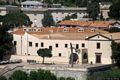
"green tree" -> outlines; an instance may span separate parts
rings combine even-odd
[[[109,17],[117,20],[120,20],[120,0],[119,0],[115,2],[110,6],[110,12],[108,13]]]
[[[0,15],[0,22],[2,22],[3,17],[4,16]]]
[[[43,3],[52,4],[52,0],[43,0]]]
[[[7,80],[7,78],[3,76],[2,77],[1,75],[0,80]]]
[[[112,57],[111,57],[113,61],[114,63],[115,61],[115,63],[120,69],[120,43],[117,43],[113,41],[111,45],[112,53]]]
[[[53,17],[54,16],[52,16],[50,11],[46,11],[44,14],[44,18],[42,20],[42,25],[45,27],[49,26],[48,27],[56,25],[55,24]]]
[[[5,26],[1,25],[0,26],[0,42],[1,40],[0,45],[0,60],[3,60],[3,57],[6,55],[11,54],[11,52],[13,48],[12,39],[13,41],[13,36],[7,32],[7,31],[10,29]]]
[[[70,16],[72,20],[73,19],[77,19],[77,14],[75,14],[77,13],[73,14]]]
[[[104,29],[107,31],[111,33],[116,32],[120,32],[120,28],[114,27],[110,27],[112,28]]]
[[[44,71],[46,70],[39,69],[37,72],[37,80],[44,80]]]
[[[29,76],[29,80],[37,80],[37,72],[35,71],[31,71]]]
[[[75,79],[71,77],[67,77],[67,79],[65,80],[75,80]]]
[[[74,78],[70,77],[64,78],[66,77],[61,77],[57,80],[76,80]]]
[[[52,72],[51,75],[51,80],[57,80],[57,78]]]
[[[9,80],[27,80],[27,73],[23,71],[19,70],[16,71],[10,76]]]
[[[72,18],[68,15],[66,16],[65,17],[63,20],[70,20]]]
[[[6,2],[4,1],[0,1],[0,5],[6,5]]]
[[[14,13],[5,14],[7,15],[3,16],[2,23],[3,21],[3,25],[8,26],[11,28],[15,27],[24,26],[22,25],[29,26],[33,23],[30,21],[30,20],[28,16],[22,13],[16,12],[12,12]]]
[[[75,79],[70,77],[66,78],[62,77],[58,78],[52,73],[48,70],[39,69],[36,71],[30,71],[30,74],[27,74],[26,72],[19,70],[18,70],[14,72],[13,73],[10,77],[9,80],[75,80]],[[3,78],[0,80],[5,80]]]
[[[64,77],[60,77],[59,80],[65,80],[65,78]]]
[[[87,10],[89,18],[91,18],[93,20],[98,20],[96,19],[100,16],[99,15],[100,10],[98,1],[93,0],[89,0],[87,8]]]
[[[18,0],[19,3],[26,1],[27,0]]]
[[[39,49],[37,52],[39,56],[43,57],[43,62],[42,62],[44,65],[44,58],[47,57],[52,57],[52,54],[50,49],[44,48],[43,49]]]
[[[88,0],[76,0],[76,6],[81,7],[86,7],[88,2]]]
[[[120,69],[116,68],[112,67],[114,68],[104,71],[102,71],[96,74],[92,73],[94,74],[88,74],[87,76],[87,80],[105,80],[105,78],[119,78],[120,76]]]

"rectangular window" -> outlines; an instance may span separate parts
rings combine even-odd
[[[86,44],[82,43],[82,47],[85,47],[85,45]]]
[[[41,32],[42,30],[43,29],[39,29],[37,30]]]
[[[76,49],[79,49],[79,44],[76,44]]]
[[[29,42],[29,46],[32,47],[32,42]]]
[[[29,31],[32,31],[30,28]]]
[[[52,50],[52,46],[49,46],[49,49]]]
[[[58,44],[56,44],[56,47],[58,47]]]
[[[65,32],[69,32],[69,29],[68,28],[64,28],[63,32],[64,31]]]
[[[63,54],[59,53],[59,57],[63,56],[61,55]]]
[[[68,48],[68,44],[65,44],[65,48]]]
[[[97,43],[97,49],[100,49],[100,43]]]
[[[38,43],[35,43],[35,47],[38,47]]]
[[[17,45],[17,41],[14,41],[13,45],[14,44],[15,47]]]
[[[41,43],[41,47],[44,47],[44,43],[42,41]]]
[[[26,29],[23,30],[26,31]]]
[[[96,63],[101,63],[101,57],[102,53],[96,53]]]

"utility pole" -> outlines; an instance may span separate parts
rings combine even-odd
[[[70,43],[71,54],[70,59],[71,57],[71,67],[74,67],[73,58],[73,50],[72,43]]]

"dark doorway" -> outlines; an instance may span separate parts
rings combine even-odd
[[[81,52],[82,53],[81,56],[82,60],[82,64],[88,64],[88,50],[86,49],[82,49]]]
[[[97,53],[96,56],[96,63],[101,63],[101,53]]]
[[[52,46],[49,46],[49,49],[52,50]]]
[[[88,62],[88,54],[87,53],[83,53],[82,56],[82,64],[87,64]]]

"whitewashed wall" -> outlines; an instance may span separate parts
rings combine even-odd
[[[16,44],[17,52],[17,57],[13,57],[14,58],[18,58],[18,57],[24,59],[22,60],[26,60],[28,58],[34,59],[39,61],[40,60],[42,59],[38,59],[41,57],[38,58],[37,51],[39,48],[42,48],[41,46],[41,42],[45,43],[43,48],[48,48],[50,47],[48,46],[52,46],[53,49],[52,50],[53,57],[52,58],[48,58],[45,60],[49,62],[51,61],[64,63],[68,63],[69,61],[69,57],[71,52],[70,51],[70,43],[74,44],[73,45],[74,48],[75,46],[75,44],[79,44],[79,48],[80,50],[83,49],[87,49],[88,51],[88,60],[90,64],[91,60],[94,64],[95,63],[95,59],[96,59],[95,53],[102,53],[101,56],[102,57],[101,62],[103,64],[110,64],[111,62],[111,49],[110,44],[111,46],[111,41],[106,41],[106,39],[102,37],[94,37],[90,39],[94,41],[80,40],[60,40],[44,39],[39,39],[29,34],[25,33],[26,34],[22,36],[22,38],[18,35],[14,35],[14,41],[17,41],[17,46]],[[98,41],[101,45],[101,48],[100,49],[96,49],[96,44]],[[79,58],[79,62],[81,65],[81,51],[79,55],[78,53]],[[32,42],[32,47],[29,47],[27,42]],[[85,48],[82,48],[81,45],[83,43],[85,44]],[[35,43],[38,43],[38,47],[35,47]],[[58,48],[55,47],[56,42],[58,44]],[[68,48],[65,48],[65,44],[68,44]],[[61,55],[63,56],[59,57],[59,53],[63,54]],[[37,56],[36,58],[34,57]]]

